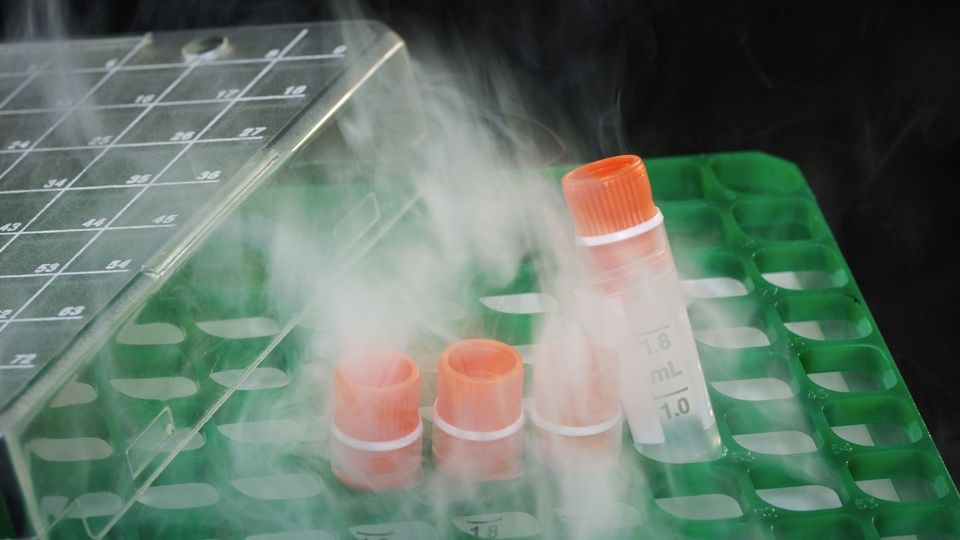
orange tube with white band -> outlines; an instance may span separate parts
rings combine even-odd
[[[334,474],[344,483],[357,489],[386,490],[413,486],[419,482],[421,473],[422,425],[418,407],[420,396],[418,367],[411,357],[389,351],[370,351],[343,359],[334,369],[334,406],[332,427],[331,464]]]
[[[568,327],[562,332],[555,332],[537,345],[534,356],[534,397],[530,415],[534,429],[537,454],[543,462],[552,467],[566,470],[607,469],[617,464],[621,446],[623,416],[620,403],[618,359],[614,351],[602,348],[577,329]]]
[[[524,418],[521,403],[523,388],[523,364],[519,352],[505,343],[484,339],[469,339],[452,344],[442,353],[439,366],[437,397],[434,407],[432,451],[438,468],[446,474],[459,478],[480,481],[512,478],[520,474]]]

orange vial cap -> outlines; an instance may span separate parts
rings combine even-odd
[[[422,441],[422,425],[419,413],[419,371],[414,359],[392,351],[370,351],[342,359],[334,371],[333,440],[331,462],[334,474],[347,485],[355,488],[381,490],[412,486],[419,482]]]
[[[442,353],[439,366],[437,398],[434,409],[433,452],[439,468],[450,475],[475,480],[490,480],[510,478],[519,474],[522,449],[523,412],[521,403],[523,388],[523,362],[518,351],[505,343],[486,339],[469,339],[452,344]]]
[[[564,194],[574,222],[578,243],[588,251],[588,258],[598,272],[594,279],[601,290],[611,293],[619,291],[647,266],[658,274],[670,270],[672,263],[663,226],[663,216],[654,204],[646,168],[639,156],[623,155],[604,159],[587,164],[568,172],[562,180]],[[644,265],[636,264],[645,259]]]
[[[563,191],[572,215],[578,237],[595,237],[627,230],[655,218],[659,213],[653,202],[648,175],[642,160],[636,155],[621,155],[600,160],[579,167],[565,174],[562,181]]]

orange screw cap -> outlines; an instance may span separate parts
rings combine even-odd
[[[656,217],[658,213],[653,201],[647,171],[641,159],[634,155],[623,155],[602,159],[579,167],[567,173],[562,180],[563,192],[572,214],[577,234],[581,237],[601,236],[629,229]]]
[[[334,369],[333,441],[331,463],[334,474],[349,486],[362,489],[384,490],[411,486],[419,482],[422,441],[422,425],[419,413],[419,369],[412,358],[398,353],[387,351],[370,351],[345,358]]]
[[[486,339],[469,339],[452,344],[442,353],[439,366],[437,398],[434,409],[433,451],[438,467],[449,475],[474,480],[490,480],[510,478],[519,474],[522,449],[523,412],[521,403],[523,388],[523,362],[518,351],[505,343]]]

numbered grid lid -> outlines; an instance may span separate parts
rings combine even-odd
[[[377,23],[355,22],[150,34],[142,37],[0,46],[0,414],[53,362],[68,353],[106,308],[139,276],[158,276],[179,260],[184,249],[300,145],[350,90],[349,69],[395,51],[398,39]]]

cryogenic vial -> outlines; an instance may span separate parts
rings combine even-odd
[[[508,479],[520,475],[523,444],[523,420],[522,399],[524,370],[521,356],[516,349],[499,341],[484,339],[469,339],[452,344],[442,353],[438,370],[437,397],[434,407],[432,449],[437,467],[447,475],[463,479],[479,481]]]
[[[622,440],[622,413],[618,389],[619,381],[618,359],[615,351],[604,347],[591,337],[577,320],[559,320],[546,329],[534,352],[534,395],[530,413],[533,425],[536,454],[546,465],[563,470],[604,469],[617,465]]]
[[[720,441],[677,273],[659,209],[654,205],[646,169],[639,156],[610,157],[580,167],[563,176],[563,191],[574,220],[578,243],[582,248],[592,272],[592,285],[602,294],[620,301],[628,330],[618,346],[621,358],[621,398],[628,424],[638,450],[651,458],[668,462],[692,462],[718,458]]]
[[[385,490],[412,486],[419,482],[421,473],[422,423],[419,411],[419,370],[414,360],[402,354],[386,351],[372,351],[342,359],[335,368],[331,456],[331,466],[334,474],[345,484],[358,489]]]

